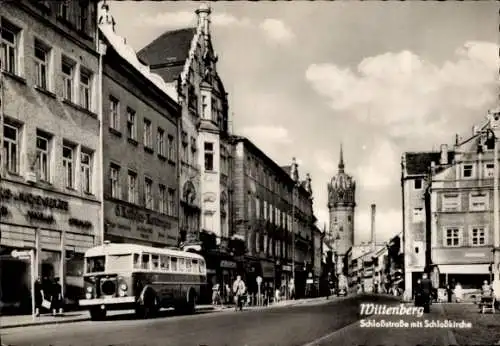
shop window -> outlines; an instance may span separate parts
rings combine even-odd
[[[83,275],[84,265],[84,254],[82,253],[72,253],[71,257],[66,260],[66,278],[71,277],[80,277]]]
[[[41,255],[41,260],[42,266],[41,271],[42,277],[50,278],[60,277],[61,257],[61,253],[59,252],[44,250],[42,250]]]

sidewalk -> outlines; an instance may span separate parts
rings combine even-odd
[[[472,329],[452,329],[459,345],[489,345],[500,344],[500,315],[498,311],[494,314],[490,313],[484,314],[480,314],[478,305],[472,304],[443,303],[439,305],[443,308],[446,318],[453,321],[463,321],[472,323]]]
[[[85,311],[66,312],[63,316],[53,316],[49,314],[42,315],[34,320],[31,315],[0,316],[0,329],[23,327],[38,325],[59,324],[71,323],[91,320],[89,314],[85,309]],[[281,301],[281,302],[267,306],[245,306],[243,310],[260,310],[274,308],[312,303],[320,303],[328,301],[324,296],[319,298]],[[196,309],[199,312],[205,312],[214,311],[212,312],[226,311],[234,309],[234,305],[217,306],[207,305],[198,305]],[[116,311],[108,311],[107,316],[112,316],[129,314],[133,314],[134,310],[118,310]],[[333,301],[331,297],[329,301]]]

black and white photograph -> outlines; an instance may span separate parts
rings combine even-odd
[[[359,1],[224,1],[0,0],[0,346],[441,346],[500,345],[500,7],[498,1]]]

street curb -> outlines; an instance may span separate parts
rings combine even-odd
[[[34,322],[22,323],[12,324],[5,326],[0,326],[0,330],[18,328],[35,326],[39,326],[59,324],[67,324],[86,321],[91,321],[90,316],[82,317],[68,320],[57,320],[41,322]],[[225,310],[219,310],[212,308],[202,308],[195,311],[198,312],[219,312]]]

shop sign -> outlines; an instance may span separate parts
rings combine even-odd
[[[32,221],[38,221],[47,223],[51,223],[50,224],[55,222],[55,220],[52,214],[47,214],[39,211],[33,210],[29,210],[26,215],[29,220]]]
[[[237,264],[234,262],[225,260],[221,260],[220,265],[221,269],[222,268],[236,269],[237,268]]]
[[[151,225],[167,228],[171,228],[170,222],[165,221],[160,218],[154,216],[149,213],[144,213],[136,208],[123,206],[124,205],[115,205],[115,215],[121,217],[134,221],[141,223],[145,223]]]
[[[93,227],[92,223],[90,221],[75,219],[77,218],[70,218],[68,221],[69,225],[84,229],[88,229]]]
[[[290,265],[283,265],[282,268],[283,271],[287,271],[291,272],[292,270],[292,266]]]
[[[28,204],[32,207],[42,207],[50,209],[55,209],[65,211],[69,211],[69,203],[61,199],[49,197],[45,197],[40,195],[29,193],[19,192],[13,191],[8,188],[0,188],[0,198],[2,201],[9,202],[13,200],[16,201]]]

